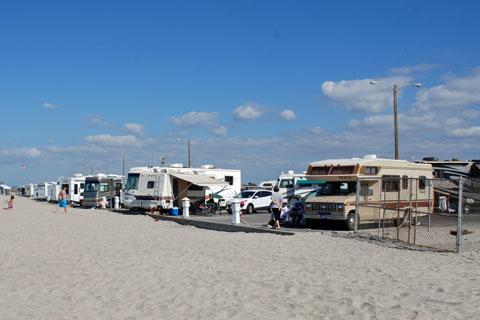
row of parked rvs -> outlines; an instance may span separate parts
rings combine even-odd
[[[113,200],[116,196],[121,197],[121,192],[125,179],[123,176],[115,175],[106,175],[104,174],[90,175],[75,174],[71,177],[62,177],[58,178],[57,182],[45,182],[25,185],[20,187],[18,191],[20,195],[39,200],[56,202],[61,191],[65,189],[68,203],[73,206],[98,206],[99,201],[104,197],[111,204],[113,204]]]

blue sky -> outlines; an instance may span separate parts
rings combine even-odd
[[[169,163],[187,163],[187,143],[175,139],[203,139],[192,143],[192,165],[211,164],[225,168],[242,169],[243,182],[273,179],[286,170],[304,171],[310,162],[330,158],[358,157],[369,154],[393,158],[392,91],[387,87],[369,85],[370,79],[398,84],[421,82],[423,88],[407,87],[400,90],[399,105],[400,159],[420,159],[426,156],[445,158],[478,159],[480,131],[480,29],[478,1],[406,1],[396,4],[385,1],[19,1],[0,4],[0,105],[3,134],[0,138],[0,180],[12,185],[32,182],[49,181],[78,172],[89,173],[92,164],[97,172],[121,172],[121,157],[126,155],[127,167],[152,164],[163,154]]]

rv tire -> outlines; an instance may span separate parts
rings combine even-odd
[[[345,223],[346,225],[346,229],[349,231],[354,231],[355,225],[355,211],[351,211],[348,215],[347,219]],[[360,218],[358,215],[358,226],[360,223]]]

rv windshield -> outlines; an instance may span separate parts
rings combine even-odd
[[[100,183],[97,181],[87,181],[86,184],[85,189],[83,190],[88,191],[98,191],[99,189]]]
[[[140,174],[136,173],[130,173],[129,175],[128,173],[128,178],[126,184],[125,189],[129,189],[138,190],[139,178]]]
[[[357,192],[356,191],[356,182],[326,182],[320,190],[318,195],[324,196],[341,195],[345,195],[353,193]]]
[[[234,197],[236,198],[250,198],[256,193],[253,191],[243,191],[241,192]]]

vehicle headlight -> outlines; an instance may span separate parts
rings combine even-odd
[[[338,212],[343,212],[344,210],[344,205],[343,204],[339,204],[338,207]]]
[[[307,204],[305,204],[305,209],[307,210],[311,210],[311,204],[309,203]]]

